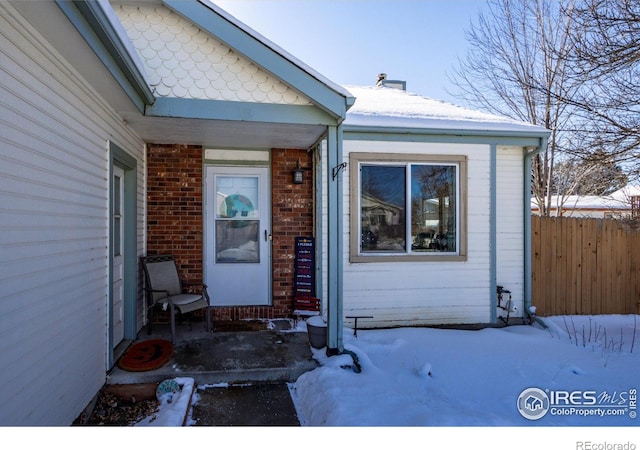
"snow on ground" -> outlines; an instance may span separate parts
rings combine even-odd
[[[409,328],[359,331],[356,338],[349,328],[344,331],[345,354],[327,358],[324,349],[311,351],[321,366],[301,376],[289,386],[303,428],[261,428],[248,434],[243,427],[185,427],[169,433],[170,424],[178,428],[184,416],[170,411],[172,405],[179,407],[180,401],[163,404],[162,429],[154,428],[153,434],[141,434],[141,445],[149,439],[160,444],[183,445],[191,440],[194,444],[209,440],[216,443],[222,438],[241,438],[244,443],[270,448],[301,445],[312,448],[325,448],[329,442],[341,442],[340,447],[388,446],[411,442],[425,448],[474,448],[482,442],[490,442],[493,449],[528,449],[625,450],[640,449],[640,421],[637,417],[637,392],[640,387],[640,315],[608,315],[604,316],[561,316],[542,319],[547,328],[538,324],[485,329],[473,331],[451,329]],[[435,445],[436,440],[444,440],[445,444]]]
[[[357,427],[397,426],[404,427],[442,426],[486,427],[525,426],[636,427],[640,424],[633,401],[640,384],[640,321],[638,316],[609,315],[605,316],[561,316],[542,319],[547,328],[540,325],[468,330],[421,328],[400,328],[380,330],[359,330],[357,338],[348,328],[344,333],[345,354],[327,358],[325,349],[311,350],[321,365],[318,369],[303,374],[290,388],[302,426]],[[518,406],[519,396],[532,387],[544,393],[532,390],[533,398],[547,399],[546,413],[539,416]],[[141,425],[169,425],[172,416],[180,426],[185,415],[164,410],[159,420]],[[163,409],[180,408],[182,403],[163,404]]]
[[[423,445],[436,439],[443,439],[446,444],[435,448],[474,448],[479,442],[490,441],[493,448],[538,449],[546,445],[554,449],[603,450],[640,448],[640,420],[637,416],[637,393],[640,386],[640,315],[609,315],[605,316],[561,316],[542,319],[544,324],[490,328],[474,331],[422,328],[402,328],[382,330],[359,330],[357,338],[345,329],[345,349],[355,354],[361,370],[356,373],[353,355],[347,354],[328,358],[323,350],[313,350],[314,356],[322,365],[318,369],[304,374],[290,387],[303,426],[313,427],[360,427],[355,434],[348,428],[346,436],[357,436],[352,444],[395,442],[411,436]],[[372,427],[385,433],[371,433]]]
[[[292,386],[293,397],[304,425],[317,426],[606,426],[637,427],[640,423],[632,400],[640,384],[640,322],[637,316],[569,316],[544,319],[548,329],[538,326],[514,326],[473,331],[423,328],[403,328],[383,330],[359,330],[357,338],[345,331],[345,349],[355,352],[361,367],[360,374],[350,369],[354,358],[348,354],[327,358],[322,350],[314,350],[314,357],[323,364],[320,368],[302,375]],[[546,414],[537,417],[535,411],[521,413],[518,408],[519,395],[529,388],[539,389],[542,393],[530,390],[529,400],[547,400]]]
[[[187,377],[179,377],[173,380],[176,382],[176,390],[168,389],[163,392],[165,393],[157,392],[158,398],[160,402],[158,413],[151,417],[148,417],[137,423],[136,426],[158,427],[175,426],[183,426],[183,423],[189,423],[188,418],[188,411],[191,402],[194,389],[194,379]]]

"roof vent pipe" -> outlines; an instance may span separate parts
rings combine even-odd
[[[387,87],[401,90],[406,92],[406,81],[396,80],[387,80],[387,74],[383,73],[379,73],[377,78],[376,85],[378,87]]]

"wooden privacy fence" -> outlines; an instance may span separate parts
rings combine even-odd
[[[541,217],[532,216],[532,303],[537,309],[537,314],[541,316],[561,315],[634,314],[640,314],[640,229],[630,227],[624,223],[609,219]]]

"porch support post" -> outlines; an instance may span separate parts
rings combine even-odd
[[[491,308],[490,315],[490,323],[495,324],[497,321],[497,261],[497,221],[497,144],[491,144],[490,149],[490,290],[489,295]]]
[[[328,199],[327,203],[328,213],[328,236],[327,240],[328,252],[327,270],[328,274],[327,305],[327,356],[335,355],[340,353],[344,350],[343,345],[343,236],[342,171],[339,166],[342,162],[342,131],[341,126],[329,126],[327,137],[327,173]]]

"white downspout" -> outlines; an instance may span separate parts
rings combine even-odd
[[[532,247],[531,224],[531,179],[532,161],[533,157],[545,149],[548,144],[548,137],[542,137],[538,146],[531,150],[525,149],[526,152],[524,162],[524,191],[523,193],[524,199],[523,203],[524,207],[524,271],[524,278],[523,282],[524,288],[524,313],[540,322],[536,315],[531,313],[530,309],[532,305]],[[542,323],[545,328],[547,327]]]

